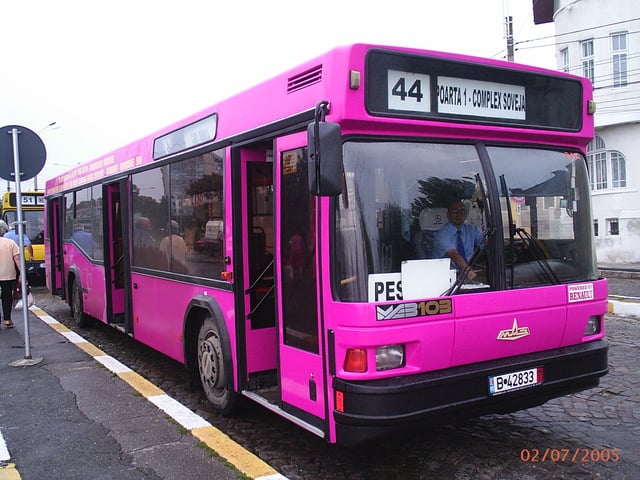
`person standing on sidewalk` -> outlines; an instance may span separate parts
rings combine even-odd
[[[9,229],[4,235],[5,238],[9,238],[15,241],[19,245],[18,227],[16,222],[14,222],[9,225]],[[24,232],[23,235],[23,243],[25,250],[29,252],[30,258],[32,261],[34,258],[34,252],[31,240],[29,238]]]
[[[0,220],[0,296],[2,305],[3,323],[7,328],[13,327],[13,323],[11,319],[11,314],[13,306],[13,291],[16,284],[16,281],[20,279],[20,250],[18,244],[13,240],[3,237],[9,228],[5,221]]]

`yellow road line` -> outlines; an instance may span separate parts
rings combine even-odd
[[[87,341],[51,317],[44,311],[36,307],[31,307],[31,311],[54,330],[62,335],[119,377],[148,400],[166,413],[214,452],[229,462],[232,466],[245,475],[256,480],[288,480],[261,459],[241,446],[201,417],[170,397],[162,390],[149,381]],[[4,478],[0,469],[0,480],[19,480],[21,476]]]
[[[21,480],[21,477],[14,463],[9,463],[5,465],[0,465],[0,480]]]

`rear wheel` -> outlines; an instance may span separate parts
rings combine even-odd
[[[83,328],[90,326],[90,321],[88,316],[84,313],[83,308],[82,291],[78,279],[74,279],[72,287],[71,310],[71,315],[73,320],[78,327]]]
[[[215,321],[209,317],[203,321],[199,331],[197,342],[198,369],[201,382],[207,398],[216,410],[221,414],[225,415],[231,413],[237,401],[237,396],[230,385],[231,372],[226,367],[224,355],[225,348],[224,340],[221,336]]]

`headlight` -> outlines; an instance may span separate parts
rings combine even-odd
[[[388,346],[384,346],[376,348],[376,371],[382,371],[397,368],[404,366],[405,356],[404,349],[404,345],[392,345]]]
[[[590,316],[588,321],[584,332],[584,336],[589,336],[594,335],[600,333],[601,329],[601,316],[597,315],[592,315],[594,316]]]

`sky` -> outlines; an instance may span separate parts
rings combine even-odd
[[[21,0],[2,3],[0,18],[0,126],[19,125],[33,130],[43,139],[47,152],[46,163],[37,178],[21,183],[21,191],[44,187],[45,181],[80,163],[92,160],[316,56],[337,46],[361,42],[430,49],[494,58],[506,58],[505,16],[513,16],[515,62],[550,68],[556,68],[552,24],[533,25],[532,0],[402,0],[398,2],[372,2],[368,0],[232,0],[121,0],[99,1],[73,0]]]

